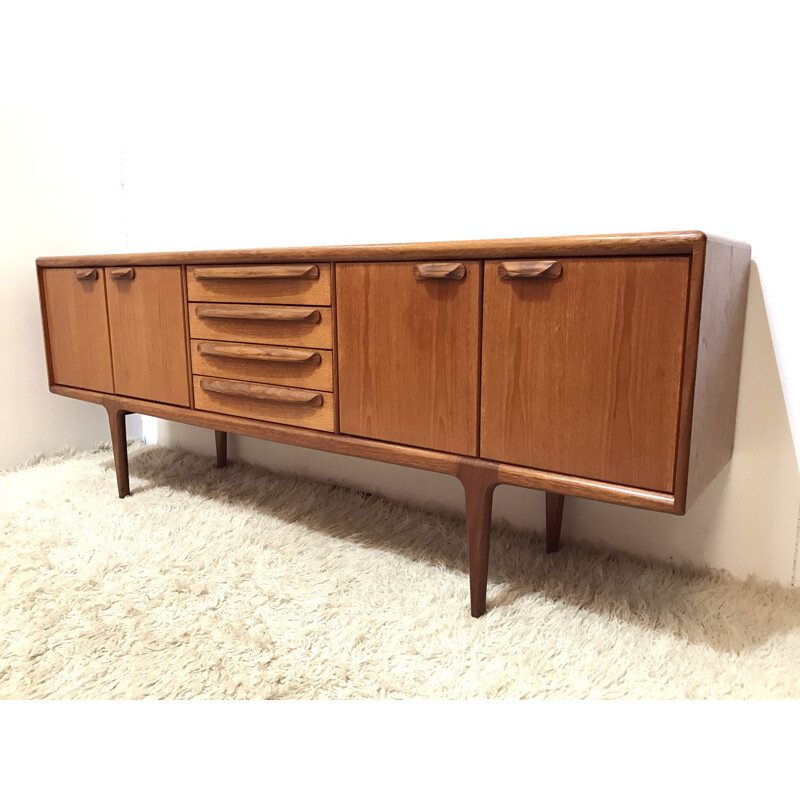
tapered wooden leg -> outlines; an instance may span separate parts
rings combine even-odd
[[[128,459],[126,429],[126,412],[115,406],[106,406],[109,419],[112,445],[119,496],[123,498],[130,495]]]
[[[216,468],[224,468],[227,464],[227,432],[215,430],[216,455],[217,461]]]
[[[465,492],[466,516],[468,539],[471,610],[472,617],[480,617],[486,612],[486,597],[492,504],[493,492],[496,485],[492,472],[470,466],[462,468],[459,473]]]
[[[558,552],[560,544],[560,537],[565,496],[561,494],[546,492],[546,553],[553,553]]]

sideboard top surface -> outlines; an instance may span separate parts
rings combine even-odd
[[[638,254],[666,255],[692,253],[695,248],[709,239],[725,241],[698,231],[593,235],[388,244],[289,247],[278,248],[213,250],[39,257],[36,262],[38,267],[210,264],[274,263],[304,261],[373,261],[454,258],[522,258],[543,255],[560,257]]]

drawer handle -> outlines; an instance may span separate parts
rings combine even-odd
[[[291,322],[304,322],[312,324],[318,324],[322,318],[319,309],[314,309],[287,307],[266,307],[231,305],[200,305],[194,310],[198,319],[228,319],[262,321]]]
[[[286,265],[243,267],[233,267],[195,268],[192,273],[197,280],[240,279],[275,279],[298,278],[310,280],[318,279],[320,274],[319,266],[315,264],[306,264],[304,265]]]
[[[285,363],[310,364],[318,365],[321,361],[321,356],[319,352],[312,350],[283,348],[240,344],[232,344],[212,342],[199,342],[197,348],[199,353],[210,356]]]
[[[207,392],[289,404],[319,407],[323,405],[323,397],[321,393],[317,392],[221,380],[202,378],[200,382],[200,388]]]
[[[562,265],[557,261],[543,261],[507,261],[501,262],[497,269],[497,273],[501,280],[505,281],[530,278],[554,280],[562,275]]]
[[[440,279],[453,280],[458,281],[464,279],[466,273],[466,269],[463,263],[457,262],[451,263],[430,263],[418,264],[414,266],[413,271],[414,276],[417,281]]]
[[[77,280],[82,281],[94,281],[98,279],[98,269],[84,269],[82,270],[76,270],[75,275]]]
[[[135,276],[134,268],[130,267],[128,268],[114,269],[110,270],[110,277],[114,280],[133,280]]]

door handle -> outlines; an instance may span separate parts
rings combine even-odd
[[[284,363],[290,363],[315,365],[321,363],[321,356],[319,352],[312,350],[231,343],[211,342],[199,342],[197,346],[198,352],[205,355],[238,359],[257,360]]]
[[[110,271],[110,276],[112,279],[117,281],[122,280],[133,280],[135,276],[135,271],[133,267],[126,268],[112,269]]]
[[[98,279],[98,269],[84,269],[82,270],[76,270],[75,275],[77,280],[82,281],[94,281]]]
[[[428,263],[416,264],[413,269],[414,276],[417,281],[438,279],[453,280],[458,281],[464,279],[467,270],[462,262],[454,262],[446,263]]]
[[[311,324],[318,324],[321,319],[320,310],[312,308],[284,307],[276,307],[236,304],[238,305],[199,305],[194,309],[198,319],[229,319],[276,322],[305,322]]]
[[[192,275],[198,280],[261,279],[286,279],[291,278],[313,280],[318,279],[320,274],[319,266],[315,264],[305,264],[301,265],[248,266],[228,267],[194,268]]]
[[[562,265],[557,261],[540,260],[542,261],[501,261],[496,271],[500,279],[504,281],[523,279],[541,279],[554,280],[562,275]]]
[[[321,393],[317,392],[224,380],[201,378],[199,385],[204,391],[231,396],[238,396],[252,399],[300,405],[319,407],[323,405],[323,397]]]

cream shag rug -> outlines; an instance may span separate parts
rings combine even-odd
[[[0,698],[727,698],[800,696],[800,592],[771,585],[657,564],[566,542],[560,554],[546,558],[541,537],[510,529],[493,529],[490,564],[489,613],[476,621],[469,616],[464,520],[418,511],[379,497],[239,464],[217,471],[209,459],[160,448],[131,447],[132,497],[117,499],[112,457],[108,449],[48,459],[0,477]]]

